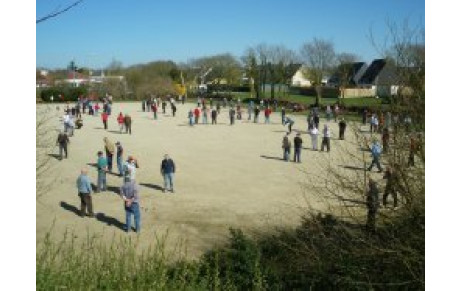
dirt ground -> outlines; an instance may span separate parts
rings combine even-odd
[[[52,168],[45,178],[52,182],[52,187],[37,199],[37,242],[51,229],[52,237],[59,239],[66,230],[73,233],[75,238],[85,238],[89,234],[109,240],[119,236],[138,236],[134,232],[128,234],[121,230],[125,217],[122,201],[117,194],[122,182],[121,177],[107,174],[109,191],[92,195],[96,218],[81,218],[75,214],[80,204],[75,183],[82,167],[88,167],[90,180],[96,184],[96,168],[89,164],[96,163],[96,152],[103,149],[103,137],[107,137],[113,142],[120,141],[125,149],[125,158],[132,154],[140,161],[135,178],[140,185],[142,229],[138,237],[140,246],[145,246],[155,242],[155,238],[167,235],[167,246],[172,247],[180,243],[187,248],[187,256],[196,257],[209,247],[224,240],[228,235],[228,227],[237,227],[247,230],[266,229],[281,225],[296,226],[307,205],[321,209],[321,203],[303,183],[315,163],[333,162],[340,159],[341,151],[336,150],[339,143],[353,149],[356,145],[346,141],[338,141],[338,125],[333,121],[329,122],[335,137],[331,140],[332,150],[330,154],[312,151],[310,137],[305,131],[307,126],[305,117],[295,116],[294,130],[302,132],[303,141],[302,164],[282,161],[281,141],[288,127],[282,127],[280,114],[272,114],[271,124],[263,124],[263,113],[258,124],[246,121],[247,115],[243,113],[243,121],[237,120],[235,125],[229,126],[228,111],[224,109],[218,117],[218,124],[187,126],[187,112],[194,104],[178,105],[177,117],[172,117],[169,106],[165,115],[159,113],[159,120],[153,120],[152,112],[141,112],[141,103],[115,103],[109,121],[109,130],[104,130],[100,117],[84,115],[84,127],[76,131],[69,146],[69,158],[62,161],[51,158]],[[160,164],[165,153],[169,154],[176,164],[175,194],[162,193],[163,180],[160,174]],[[130,114],[133,118],[132,135],[119,133],[116,117],[120,111]],[[57,116],[62,115],[63,105],[58,114],[53,104],[53,111],[56,115],[52,121],[56,129],[61,127]],[[348,129],[346,139],[351,139],[352,134]],[[59,154],[56,146],[53,153]],[[294,133],[289,136],[292,142]]]

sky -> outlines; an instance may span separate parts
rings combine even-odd
[[[370,40],[371,31],[378,44],[383,44],[388,36],[388,21],[400,24],[407,20],[411,25],[425,26],[425,2],[421,0],[332,0],[317,1],[301,0],[245,0],[219,1],[197,0],[193,1],[179,0],[172,1],[116,0],[85,0],[78,5],[65,13],[36,25],[36,66],[53,69],[66,67],[72,59],[79,67],[104,68],[113,60],[121,61],[124,66],[160,60],[171,60],[177,62],[186,62],[193,58],[230,52],[239,59],[247,48],[262,43],[284,46],[298,52],[302,45],[316,37],[333,42],[336,52],[347,52],[356,54],[363,61],[369,62],[381,56],[379,51]],[[36,0],[36,15],[37,19],[75,2],[75,0]]]

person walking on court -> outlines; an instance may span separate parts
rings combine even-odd
[[[319,131],[313,124],[313,128],[310,130],[310,134],[312,145],[312,149],[315,151],[319,150],[318,149],[318,139]]]
[[[78,191],[78,195],[80,199],[81,203],[80,212],[80,216],[83,217],[87,215],[90,217],[94,217],[92,201],[91,193],[92,195],[92,189],[91,182],[87,174],[87,169],[83,169],[82,168],[81,173],[77,179],[76,183]]]
[[[234,125],[235,119],[235,111],[233,107],[231,107],[229,111],[230,125]]]
[[[105,136],[103,140],[104,142],[104,147],[106,154],[108,167],[108,171],[112,173],[112,169],[113,155],[115,152],[115,147],[113,143],[106,137]]]
[[[126,224],[124,228],[125,232],[130,232],[131,228],[131,216],[134,216],[135,228],[136,233],[140,233],[141,227],[140,201],[139,192],[139,188],[136,182],[128,179],[120,188],[120,195],[124,201],[124,208],[125,210]]]
[[[161,168],[161,173],[163,177],[164,181],[164,185],[163,192],[165,192],[169,189],[174,194],[173,181],[175,170],[175,165],[174,161],[170,158],[168,154],[165,154],[163,161],[162,159]]]
[[[288,162],[290,158],[291,144],[291,143],[288,137],[289,135],[289,133],[285,133],[287,134],[283,137],[282,145],[283,153],[283,159],[287,162]]]
[[[374,165],[376,165],[379,170],[379,172],[382,172],[383,171],[381,166],[380,163],[380,156],[382,151],[381,147],[379,143],[375,138],[371,147],[371,151],[372,161],[368,169],[366,170],[371,171]]]
[[[63,158],[63,152],[65,153],[65,157],[67,160],[68,156],[68,145],[70,142],[70,141],[67,135],[64,131],[61,131],[58,136],[57,139],[56,143],[59,147],[59,159],[62,160]]]
[[[344,136],[347,124],[346,123],[344,119],[345,118],[341,118],[340,122],[339,123],[339,138],[340,140],[344,140]]]
[[[125,114],[124,120],[125,130],[127,134],[129,131],[130,136],[131,134],[132,119],[131,116],[127,114]]]
[[[97,163],[97,169],[98,173],[97,182],[97,188],[96,192],[106,191],[107,189],[106,176],[107,166],[107,162],[106,158],[103,157],[103,153],[104,152],[100,151],[97,154],[98,158]]]
[[[321,147],[321,151],[325,151],[324,150],[325,145],[327,149],[327,152],[330,152],[330,142],[331,132],[328,125],[326,124],[325,123],[323,130],[323,137]]]
[[[302,162],[300,160],[302,145],[303,141],[301,137],[300,138],[300,133],[297,133],[296,137],[294,139],[294,162],[298,162],[298,163]]]

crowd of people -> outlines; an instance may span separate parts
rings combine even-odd
[[[126,220],[125,231],[131,231],[131,217],[134,216],[136,232],[140,231],[140,222],[141,218],[140,209],[139,187],[136,181],[136,169],[140,168],[137,159],[130,155],[124,160],[124,148],[120,142],[113,143],[108,137],[103,137],[103,150],[97,151],[97,184],[95,193],[107,191],[107,173],[114,173],[113,160],[116,159],[117,175],[123,178],[119,193],[125,204]],[[318,137],[322,135],[320,151],[331,152],[331,120],[338,121],[339,141],[344,140],[347,123],[341,115],[339,106],[326,107],[324,113],[326,122],[320,131],[320,108],[314,107],[308,111],[306,118],[306,132],[310,135],[312,151],[319,151],[318,144]],[[379,172],[383,172],[380,160],[382,153],[387,153],[390,145],[390,128],[393,123],[398,122],[390,112],[377,114],[363,110],[363,124],[369,123],[370,134],[375,137],[369,147],[372,159],[367,171],[371,171],[375,165]],[[228,108],[228,119],[231,126],[235,125],[235,120],[243,120],[243,107],[240,100],[218,100],[198,98],[196,107],[187,112],[188,124],[192,126],[200,124],[208,124],[208,117],[211,117],[211,124],[217,124],[217,119],[221,112],[222,108]],[[94,102],[86,98],[80,98],[72,108],[68,103],[62,120],[64,129],[59,133],[57,140],[60,159],[68,158],[68,146],[70,139],[74,134],[75,127],[79,130],[83,125],[82,115],[88,110],[88,115],[99,116],[99,102]],[[280,107],[281,125],[287,126],[287,131],[282,140],[282,159],[289,162],[291,158],[291,149],[293,144],[294,153],[292,162],[301,163],[301,157],[303,141],[300,130],[296,130],[295,136],[291,142],[290,137],[292,133],[295,120],[293,115],[288,115],[285,107]],[[87,169],[82,169],[77,181],[78,194],[81,201],[81,215],[94,216],[91,196],[93,191]],[[142,112],[153,112],[153,120],[157,120],[160,106],[164,115],[169,106],[172,116],[176,117],[177,107],[175,98],[168,96],[164,98],[152,97],[142,101]],[[247,122],[259,123],[259,116],[262,111],[264,115],[264,124],[272,124],[271,116],[276,109],[277,104],[266,103],[262,100],[259,105],[250,100],[246,108],[247,116]],[[163,192],[169,191],[174,194],[174,184],[175,162],[166,154],[159,168],[164,181]],[[391,167],[387,167],[384,174],[387,184],[383,198],[384,207],[390,194],[393,198],[394,207],[398,206],[397,195],[394,189],[394,176]],[[379,191],[374,179],[370,179],[367,202],[369,214],[375,216],[376,210],[375,198]],[[127,113],[119,112],[116,118],[120,133],[131,133],[132,117]],[[108,123],[112,110],[112,99],[110,95],[102,100],[102,109],[101,118],[105,129],[108,130]],[[410,153],[408,162],[409,166],[414,166],[414,154],[418,147],[416,137],[411,137]],[[383,149],[377,139],[375,134],[381,134]],[[368,217],[368,224],[372,225],[376,221]],[[410,123],[410,118],[405,117],[404,124]],[[180,96],[179,101],[184,103],[184,98]]]

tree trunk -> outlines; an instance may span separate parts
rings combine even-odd
[[[320,85],[316,85],[315,88],[317,94],[316,99],[316,103],[315,101],[316,106],[320,106],[321,105],[322,93],[322,86]]]

